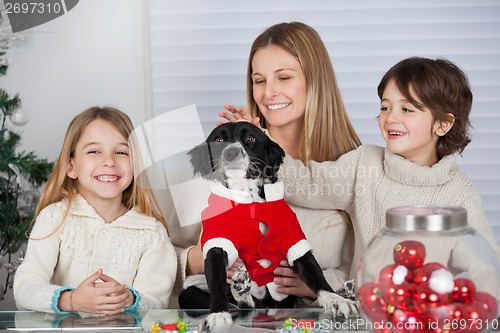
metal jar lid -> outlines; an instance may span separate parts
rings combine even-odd
[[[467,226],[467,213],[465,209],[461,207],[451,206],[403,206],[401,207],[395,207],[387,210],[386,215],[386,227],[391,230],[396,231],[445,231]]]

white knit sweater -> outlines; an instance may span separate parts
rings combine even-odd
[[[111,223],[106,223],[86,201],[83,197],[77,195],[62,226],[58,228],[67,209],[67,200],[52,204],[41,211],[32,230],[24,261],[17,270],[14,283],[14,297],[18,308],[47,312],[54,312],[54,303],[57,307],[57,296],[62,287],[76,288],[82,281],[101,268],[105,274],[134,289],[140,296],[139,309],[160,308],[168,307],[176,272],[176,257],[174,248],[162,224],[152,217],[138,213],[134,208]]]
[[[316,209],[339,209],[347,211],[352,219],[355,236],[355,249],[353,265],[351,269],[351,277],[354,277],[359,261],[369,242],[385,224],[385,214],[388,208],[409,205],[453,205],[467,209],[468,223],[482,235],[500,259],[500,249],[482,208],[480,193],[457,164],[454,155],[447,156],[431,167],[418,165],[381,147],[372,145],[363,145],[341,156],[337,161],[320,163],[312,162],[307,167],[299,160],[294,160],[287,156],[279,172],[285,184],[285,200],[299,206]]]

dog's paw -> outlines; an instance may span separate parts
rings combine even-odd
[[[325,312],[331,312],[334,317],[341,315],[346,318],[350,315],[359,315],[358,309],[357,309],[355,301],[345,298],[335,293],[330,292],[322,290],[318,292],[318,302],[320,306],[322,306]]]
[[[248,272],[244,267],[236,269],[232,277],[231,292],[233,296],[237,302],[240,308],[251,308],[255,307],[255,304],[250,293],[252,282]]]
[[[242,295],[249,292],[251,288],[251,279],[249,274],[246,268],[242,267],[236,269],[232,277],[232,281],[231,288],[233,290],[237,293],[241,295]]]
[[[344,297],[345,298],[352,300],[356,300],[355,285],[355,283],[353,279],[344,282],[342,287],[336,290],[335,289],[335,293]]]
[[[199,323],[199,327],[198,327],[200,331],[211,331],[217,328],[229,325],[232,323],[232,318],[229,312],[217,312],[215,313],[210,313],[204,320]]]

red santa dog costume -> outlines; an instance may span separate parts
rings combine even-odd
[[[218,183],[213,183],[212,192],[208,200],[208,206],[202,213],[203,231],[201,241],[204,257],[211,248],[217,247],[221,248],[228,254],[228,268],[232,265],[238,257],[244,262],[252,281],[260,287],[266,285],[271,295],[275,300],[280,301],[288,296],[276,292],[277,285],[273,281],[275,276],[273,272],[285,258],[292,267],[295,260],[311,250],[311,245],[308,243],[294,212],[283,199],[284,187],[282,181],[277,183],[264,185],[264,190],[267,202],[256,202],[249,192],[230,190]]]

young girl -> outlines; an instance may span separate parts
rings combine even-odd
[[[114,314],[126,310],[168,307],[176,272],[176,255],[167,233],[167,225],[157,206],[156,200],[150,191],[139,187],[134,178],[131,155],[133,151],[129,137],[133,130],[133,126],[128,116],[117,109],[93,107],[76,116],[70,124],[58,159],[51,176],[45,187],[35,213],[36,220],[31,232],[24,261],[16,272],[14,284],[14,297],[18,308],[61,314],[77,311],[104,314]]]
[[[472,95],[466,76],[457,66],[446,60],[433,60],[425,58],[412,57],[399,62],[386,73],[378,87],[378,94],[381,100],[381,110],[378,119],[379,128],[387,144],[386,148],[370,145],[364,145],[340,157],[337,161],[320,163],[310,162],[306,167],[302,161],[286,157],[280,173],[285,183],[285,199],[294,204],[317,209],[342,209],[347,211],[352,218],[355,235],[355,250],[351,276],[355,273],[361,255],[374,235],[383,227],[387,209],[398,206],[415,205],[452,205],[464,207],[467,211],[468,221],[486,240],[500,259],[500,252],[482,208],[480,195],[472,183],[456,163],[454,153],[461,153],[470,141],[468,134]]]

